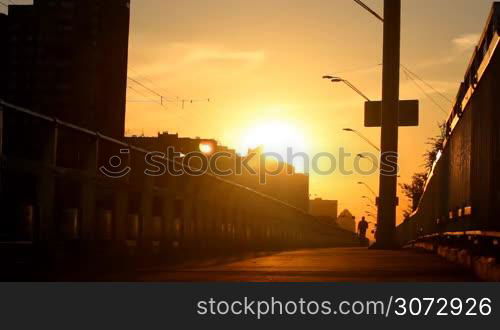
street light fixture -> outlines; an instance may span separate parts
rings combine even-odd
[[[370,13],[371,14],[381,21],[384,22],[384,18],[377,13],[360,0],[354,0],[354,2],[355,2]]]
[[[371,101],[367,96],[351,83],[347,80],[339,77],[328,75],[326,75],[321,78],[326,79],[327,79],[334,83],[338,83],[341,82],[345,84],[359,95],[369,102]]]
[[[370,157],[366,157],[365,155],[360,153],[360,154],[357,155],[357,157],[362,159],[366,159],[370,160],[370,161],[373,165],[378,166],[378,164],[371,158]]]
[[[359,182],[356,184],[360,185],[364,185],[377,199],[378,197],[376,193],[369,185],[364,182]]]
[[[362,196],[362,198],[366,199],[371,202],[373,206],[377,206],[376,205],[375,201],[371,198],[367,196]]]
[[[351,128],[343,128],[343,131],[355,133],[357,135],[371,146],[379,152],[381,151],[379,147],[362,134],[358,131]]]
[[[398,153],[398,112],[400,88],[400,80],[399,73],[400,69],[401,45],[401,0],[384,0],[384,12],[383,16],[379,15],[369,7],[361,0],[353,0],[359,5],[383,22],[383,57],[382,90],[381,127],[381,142],[379,150],[382,149],[382,164],[387,160],[383,157],[388,157]],[[397,173],[396,169],[392,169],[386,174],[380,173],[380,201],[377,197],[379,211],[378,218],[378,227],[375,248],[382,249],[391,249],[397,246],[395,238],[395,226],[396,221],[395,214],[397,203]]]

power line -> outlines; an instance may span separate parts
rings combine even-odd
[[[405,70],[403,70],[407,78],[408,79],[413,82],[418,89],[437,107],[446,115],[448,115],[448,113],[426,90],[425,92],[425,89],[417,83],[415,79],[410,75],[410,73]]]
[[[165,104],[159,102],[156,100],[152,100],[151,98],[140,91],[131,86],[128,86],[129,89],[133,91],[137,94],[146,98],[148,100],[146,101],[141,101],[141,103],[154,103],[158,104],[166,109],[168,108],[164,105]],[[138,103],[140,102],[136,101],[127,100],[128,103]]]
[[[353,0],[353,1],[366,10],[378,19],[383,22],[384,22],[383,16],[382,18],[378,13],[377,13],[373,10],[367,5],[360,0]]]
[[[146,90],[156,96],[160,98],[160,102],[159,104],[163,106],[165,102],[174,103],[174,104],[178,103],[182,104],[182,110],[183,108],[184,110],[186,102],[191,104],[199,102],[211,102],[211,98],[203,99],[181,99],[177,96],[176,100],[172,100],[166,97],[155,90],[149,87],[145,84],[138,80],[138,79],[127,76],[128,79]]]
[[[135,69],[129,64],[128,66],[130,70],[134,72],[136,75],[136,77],[143,78],[141,79],[145,80],[155,87],[155,91],[159,91],[165,95],[167,95],[170,93],[168,92],[160,86],[159,86],[149,77],[142,73],[138,72],[139,71]],[[181,99],[177,96],[176,95],[176,100],[170,102],[172,103],[177,107],[179,107],[179,99]]]
[[[433,91],[444,99],[451,104],[455,103],[447,96],[435,88],[429,83],[424,80],[419,76],[415,73],[413,72],[405,66],[401,64],[401,67],[405,70],[415,78],[422,82],[424,84],[429,88],[433,90]]]
[[[156,84],[150,79],[144,75],[139,73],[138,71],[134,69],[129,65],[129,69],[134,72],[138,76],[134,78],[136,82],[140,78],[136,78],[141,77],[157,88],[153,92],[153,94],[157,96],[161,93],[157,92],[157,90],[158,90],[163,93],[168,94],[168,92],[167,92]],[[166,97],[164,96],[160,96],[161,102],[159,103],[163,103],[163,101],[169,102],[174,104],[176,107],[180,107],[179,106],[177,101],[170,100]],[[145,85],[144,87],[145,83],[142,83],[143,88],[146,88],[149,92],[153,89],[146,86]],[[178,96],[177,99],[179,99]]]
[[[439,95],[449,103],[453,104],[453,101],[448,97],[439,91],[430,84],[424,80],[419,76],[410,70],[406,67],[404,65],[400,64],[404,71],[407,77],[435,104],[438,108],[448,115],[448,112],[431,97],[415,80],[416,79],[423,83],[429,88]],[[384,19],[373,10],[365,4],[360,0],[352,0],[356,3],[376,17],[381,21],[384,22]]]
[[[0,5],[2,5],[6,7],[7,9],[8,7],[8,5],[7,4],[0,1]]]
[[[148,99],[149,99],[149,96],[145,94],[131,86],[127,86],[127,88],[128,88],[132,91],[139,95]],[[157,102],[156,99],[155,102]]]
[[[163,89],[159,86],[147,76],[143,74],[140,73],[129,65],[129,69],[134,72],[135,72],[136,76],[145,80],[154,86],[158,90],[162,92],[162,93],[169,94],[165,89]]]
[[[361,66],[349,69],[346,69],[342,71],[334,72],[335,75],[339,75],[349,73],[353,73],[367,70],[382,66],[382,65],[380,62],[379,64],[367,66]]]
[[[157,101],[149,100],[128,100],[125,102],[130,103],[151,103],[160,104]]]
[[[439,91],[430,84],[424,80],[415,73],[403,65],[401,63],[401,67],[406,70],[406,74],[412,76],[417,79],[431,89],[436,93],[447,101],[453,104],[453,101],[448,97]],[[384,22],[384,19],[379,15],[372,9],[365,4],[360,0],[352,0],[356,3],[365,9],[380,20],[380,21]],[[426,94],[427,96],[427,92],[425,92]],[[439,107],[442,109],[440,105]]]
[[[131,81],[142,87],[151,93],[159,97],[160,99],[160,103],[162,106],[164,101],[169,102],[173,102],[175,101],[171,101],[165,97],[154,90],[150,88],[136,79],[133,78],[129,76],[127,78]]]
[[[184,109],[185,105],[185,103],[189,103],[191,104],[201,102],[206,102],[210,103],[210,98],[206,99],[196,99],[198,100],[192,99],[183,99],[178,101],[181,102],[182,105],[182,109]]]
[[[403,71],[407,79],[411,81],[428,99],[446,115],[448,115],[448,112],[431,96],[423,87],[419,85],[416,81],[407,71]]]

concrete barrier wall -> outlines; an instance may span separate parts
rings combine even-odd
[[[192,256],[214,256],[249,252],[307,248],[358,245],[355,234],[319,223],[303,211],[283,202],[210,174],[200,176],[174,175],[149,176],[144,174],[146,151],[77,127],[25,112],[13,111],[7,112],[5,105],[0,113],[11,117],[14,123],[24,117],[32,117],[31,131],[21,132],[9,127],[1,133],[9,138],[1,153],[2,217],[12,226],[1,226],[2,240],[13,241],[28,240],[49,254],[61,254],[72,257],[76,255],[91,259],[104,257],[184,258]],[[20,237],[19,225],[27,223],[21,214],[26,209],[32,209],[32,237]],[[15,142],[18,135],[25,141],[38,144],[39,154],[24,150]],[[123,176],[111,178],[100,170],[103,166],[116,173],[130,166],[130,172]],[[172,163],[165,158],[164,163]]]

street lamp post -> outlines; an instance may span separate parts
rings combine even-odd
[[[364,182],[359,182],[356,184],[360,185],[364,185],[375,197],[375,198],[379,198],[378,197],[374,189],[372,189],[369,185]]]
[[[380,153],[381,150],[376,144],[371,141],[366,137],[358,131],[354,129],[350,128],[344,128],[343,131],[355,133],[357,135],[371,146]]]
[[[369,102],[371,101],[364,93],[351,83],[347,80],[339,77],[329,75],[325,75],[324,77],[323,75],[323,79],[327,79],[334,83],[338,83],[341,82],[348,86],[350,88],[367,101]]]
[[[378,160],[377,158],[375,162],[372,158],[365,156],[365,154],[358,154],[357,157],[363,159],[368,159],[376,168],[378,165]]]
[[[377,241],[374,247],[381,249],[391,249],[397,247],[395,234],[397,197],[397,169],[398,153],[399,106],[400,64],[401,22],[401,0],[384,0],[383,72],[382,91],[381,141],[381,161],[380,182],[378,206],[378,220]]]
[[[399,112],[400,68],[401,36],[401,0],[384,0],[384,13],[383,17],[379,15],[360,0],[353,0],[359,5],[383,22],[383,68],[382,91],[381,128],[381,148],[376,147],[381,153],[379,199],[377,205],[379,209],[377,217],[378,226],[377,241],[373,248],[384,249],[391,249],[397,247],[395,234],[397,198],[397,176]],[[333,76],[324,76],[323,79],[329,79],[333,82],[344,82],[369,102],[369,98],[344,79]]]
[[[362,196],[362,198],[366,199],[372,203],[372,205],[376,206],[376,202],[371,198],[367,196]]]
[[[327,79],[335,83],[342,82],[345,84],[366,100],[366,101],[371,102],[371,100],[360,90],[352,84],[347,80],[342,78],[330,75],[325,75],[322,79]],[[344,128],[343,130],[345,131],[352,132],[356,134],[361,138],[371,145],[375,149],[380,152],[380,148],[362,134],[356,130],[349,128]]]

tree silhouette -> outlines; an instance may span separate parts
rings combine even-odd
[[[424,192],[426,183],[429,176],[438,157],[439,153],[443,151],[446,138],[446,123],[443,122],[438,125],[440,131],[438,135],[428,139],[427,143],[425,143],[431,147],[424,153],[424,163],[423,165],[426,170],[426,172],[415,173],[412,177],[411,183],[399,184],[404,194],[412,203],[407,209],[403,211],[404,218],[408,219],[414,211],[416,211],[421,198]]]

